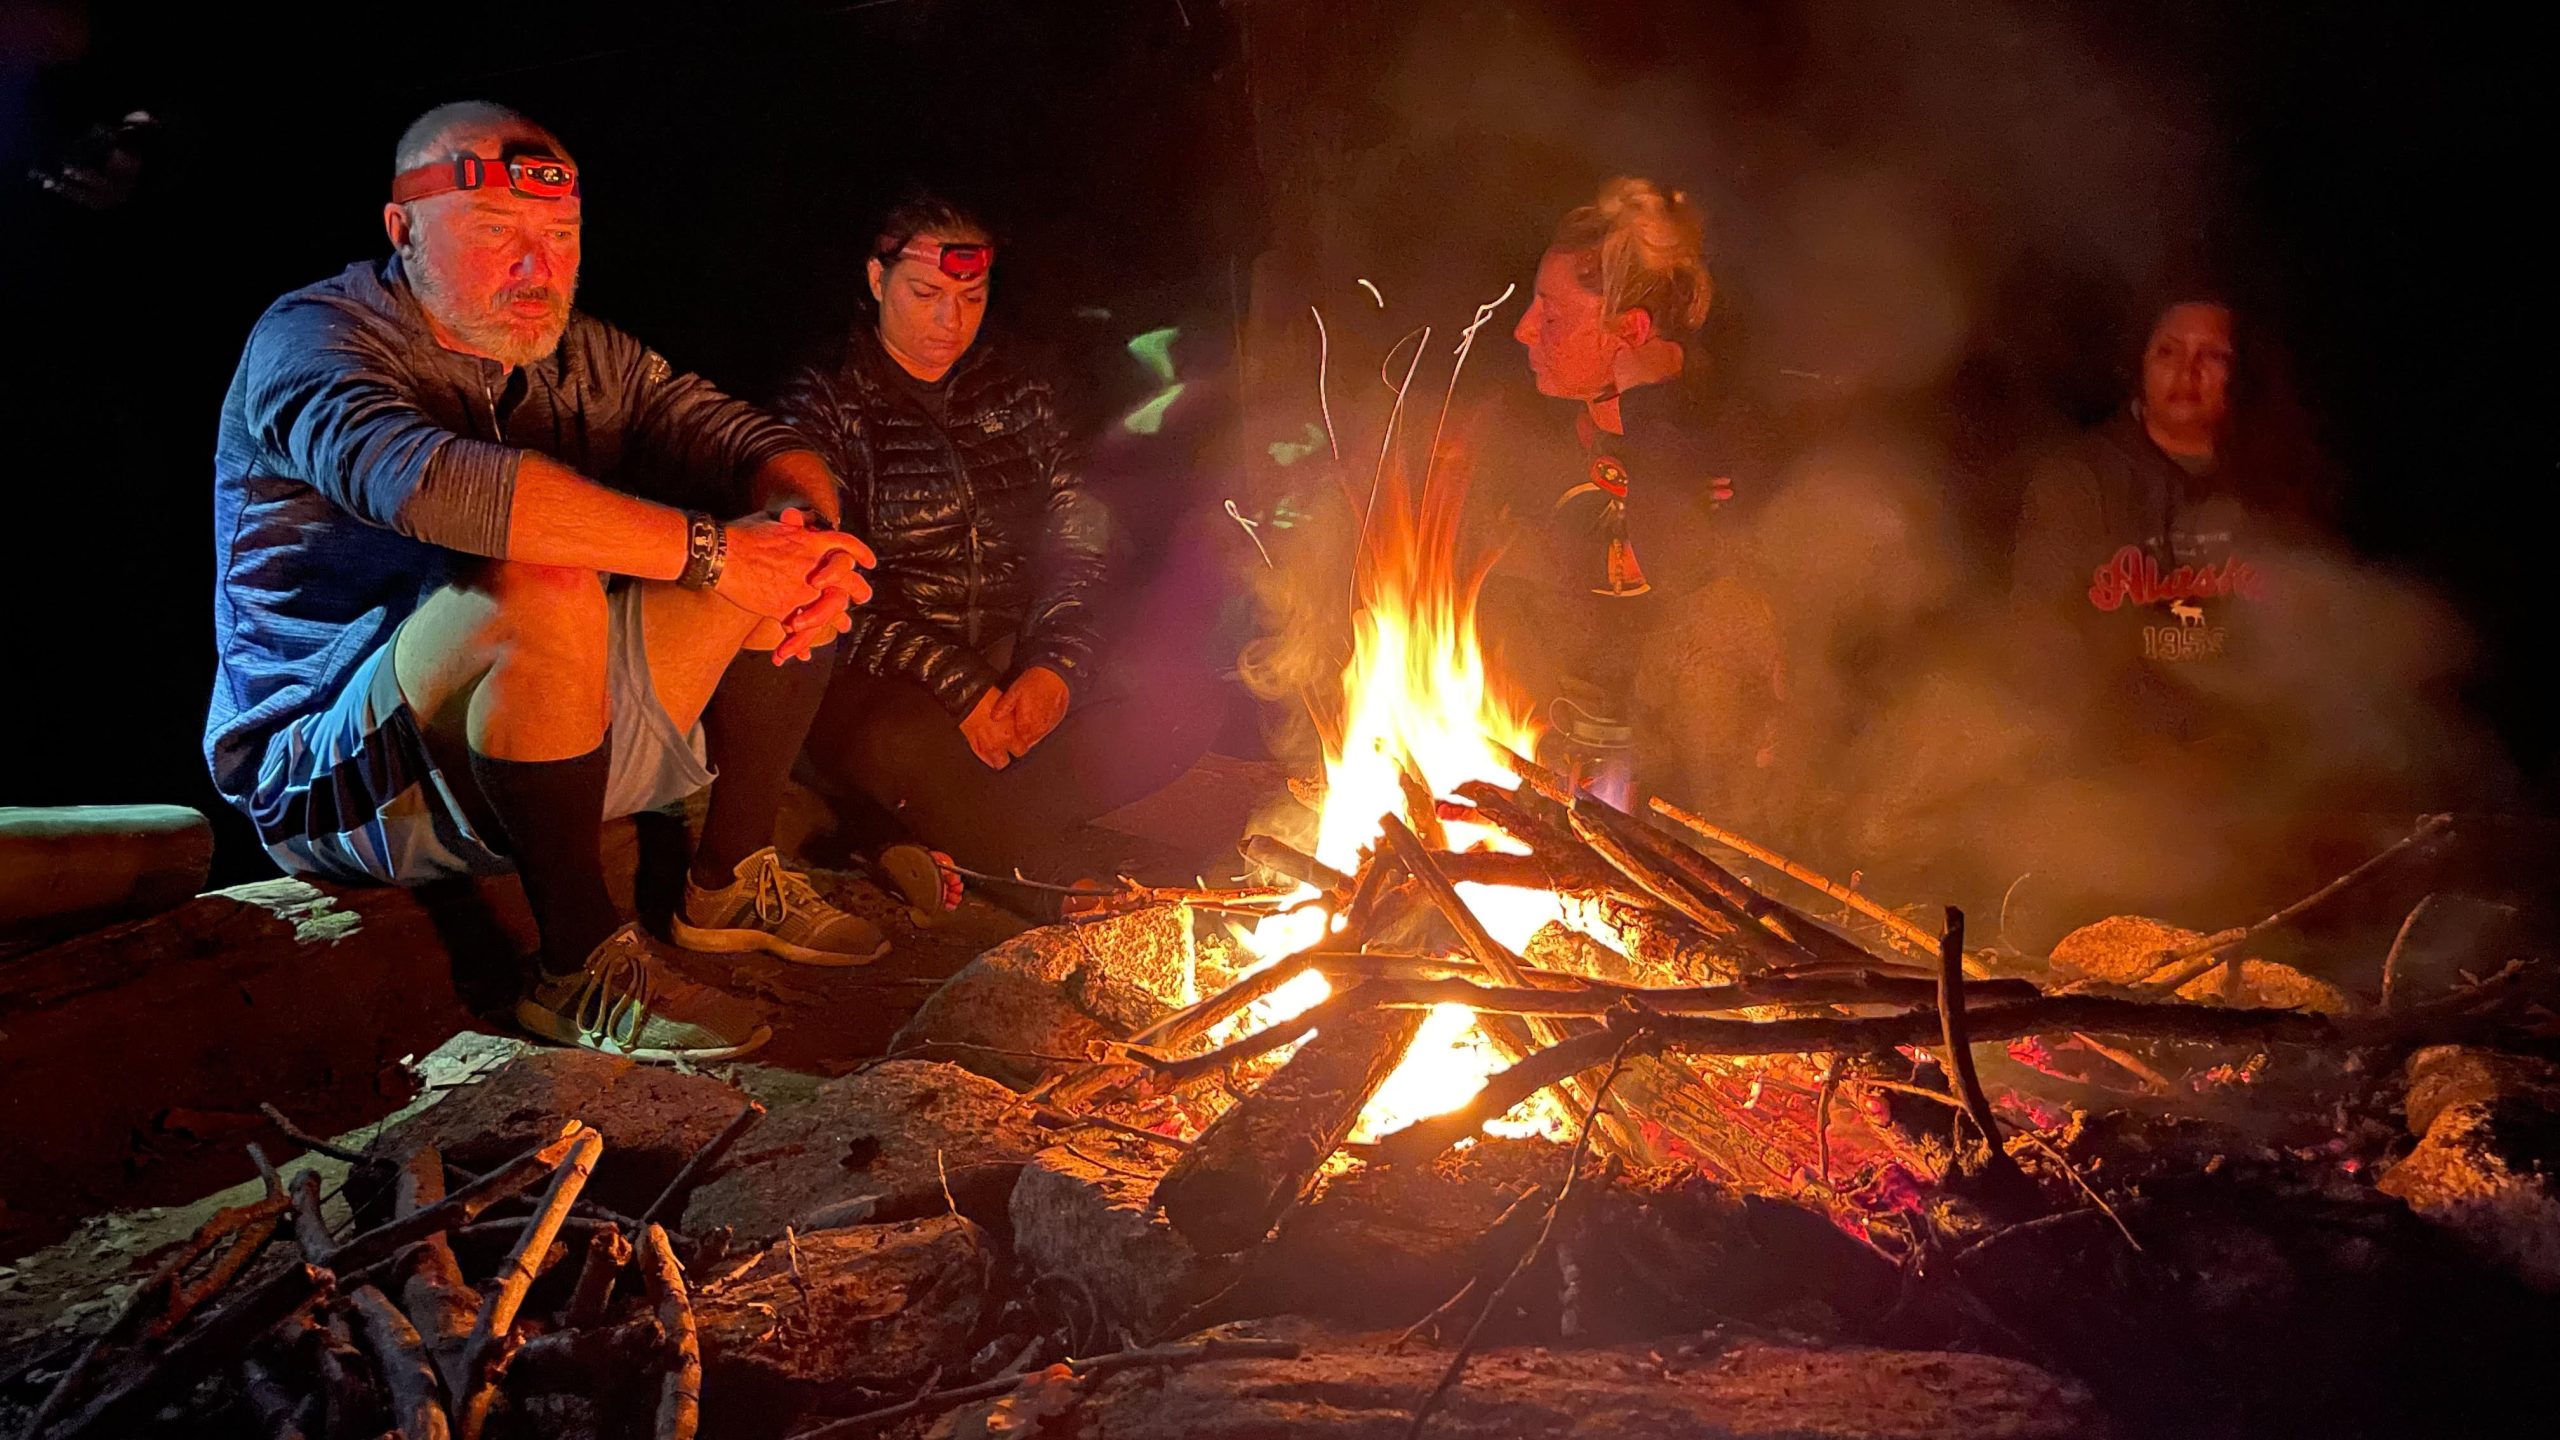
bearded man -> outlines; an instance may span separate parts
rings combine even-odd
[[[875,927],[831,908],[770,844],[782,785],[822,693],[848,607],[869,598],[867,546],[836,531],[838,480],[796,433],[573,306],[582,248],[581,176],[555,136],[512,109],[471,101],[430,110],[400,138],[383,223],[394,254],[285,295],[257,321],[224,402],[215,464],[218,668],[204,743],[213,779],[287,871],[398,885],[513,868],[522,877],[542,938],[515,1017],[538,1036],[643,1059],[718,1059],[751,1051],[770,1034],[751,1006],[679,976],[608,897],[599,847],[603,820],[669,804],[709,784],[712,796],[673,935],[691,949],[762,950],[807,964],[860,964],[886,949]]]

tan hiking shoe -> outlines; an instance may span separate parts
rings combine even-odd
[[[684,978],[655,953],[637,921],[623,926],[599,945],[578,974],[536,978],[516,1005],[517,1022],[531,1033],[556,1042],[645,1061],[709,1061],[733,1058],[757,1049],[772,1033],[749,1004],[721,991]]]
[[[737,864],[731,885],[715,890],[702,889],[688,877],[682,903],[672,919],[670,933],[676,943],[692,950],[726,953],[762,951],[796,963],[839,968],[867,964],[888,953],[888,940],[874,924],[829,905],[802,874],[783,868],[777,851],[770,845]]]

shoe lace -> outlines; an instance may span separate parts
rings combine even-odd
[[[802,875],[785,869],[776,856],[768,855],[756,874],[755,908],[758,918],[769,925],[779,923],[792,913],[808,913],[826,908],[824,900]]]
[[[587,982],[578,995],[576,1021],[582,1032],[604,1036],[628,1047],[635,1044],[648,1016],[655,989],[655,972],[636,945],[617,945],[589,969]]]

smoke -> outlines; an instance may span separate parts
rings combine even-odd
[[[2122,400],[2142,301],[2166,275],[2249,269],[2248,226],[2229,201],[2209,89],[2181,59],[2212,34],[2106,34],[2106,12],[2001,0],[1922,8],[1871,0],[1716,19],[1471,0],[1431,0],[1358,32],[1369,50],[1290,74],[1299,88],[1256,101],[1277,192],[1278,249],[1256,266],[1248,437],[1298,435],[1314,415],[1312,302],[1332,321],[1333,408],[1349,459],[1389,398],[1363,369],[1410,325],[1450,322],[1533,268],[1550,226],[1609,174],[1639,172],[1689,189],[1709,207],[1718,299],[1690,368],[1740,450],[1727,566],[1648,642],[1637,696],[1649,785],[1895,898],[1959,900],[2032,950],[2072,924],[2126,908],[2212,929],[2333,873],[2408,812],[2489,798],[2505,766],[2457,698],[2471,649],[2458,615],[2422,588],[2313,537],[2251,548],[2266,591],[2245,613],[2253,660],[2198,681],[2210,703],[2246,722],[2214,746],[2127,747],[2112,678],[2008,586],[2008,544],[2028,466]],[[1299,469],[1260,477],[1307,511],[1258,580],[1269,633],[1243,667],[1268,696],[1328,693],[1337,671],[1352,518],[1338,488]],[[1476,473],[1479,545],[1519,539],[1573,474],[1569,408],[1533,399],[1515,347],[1488,334],[1459,395],[1466,460]],[[2323,473],[2300,418],[2260,413],[2255,434],[2293,441],[2286,482]],[[1374,277],[1392,303],[1376,312],[1353,282]],[[1257,62],[1280,74],[1290,59],[1285,34]],[[2281,346],[2260,342],[2248,363],[2278,372]],[[1437,402],[1445,356],[1416,381]]]

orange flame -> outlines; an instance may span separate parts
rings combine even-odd
[[[1442,473],[1425,480],[1418,502],[1401,482],[1382,483],[1356,558],[1352,656],[1342,675],[1341,726],[1328,754],[1316,858],[1349,873],[1378,841],[1380,816],[1394,812],[1415,823],[1400,776],[1409,771],[1436,797],[1472,780],[1516,786],[1505,754],[1532,750],[1538,730],[1530,709],[1495,683],[1487,668],[1476,626],[1476,601],[1495,556],[1462,566],[1458,548],[1465,484]],[[1352,1138],[1365,1140],[1466,1103],[1506,1061],[1464,1006],[1436,1006],[1408,1054],[1364,1111]],[[1561,900],[1549,892],[1462,884],[1460,892],[1498,940],[1518,950],[1544,923],[1564,918]],[[1318,944],[1338,919],[1312,909],[1264,921],[1247,940],[1255,954],[1274,959]],[[1323,977],[1311,974],[1283,988],[1239,1021],[1239,1030],[1256,1030],[1320,1003],[1330,991]],[[1510,1133],[1556,1132],[1570,1123],[1550,1105],[1533,1101],[1498,1126]],[[1445,825],[1452,848],[1518,848],[1497,831],[1462,823]]]

